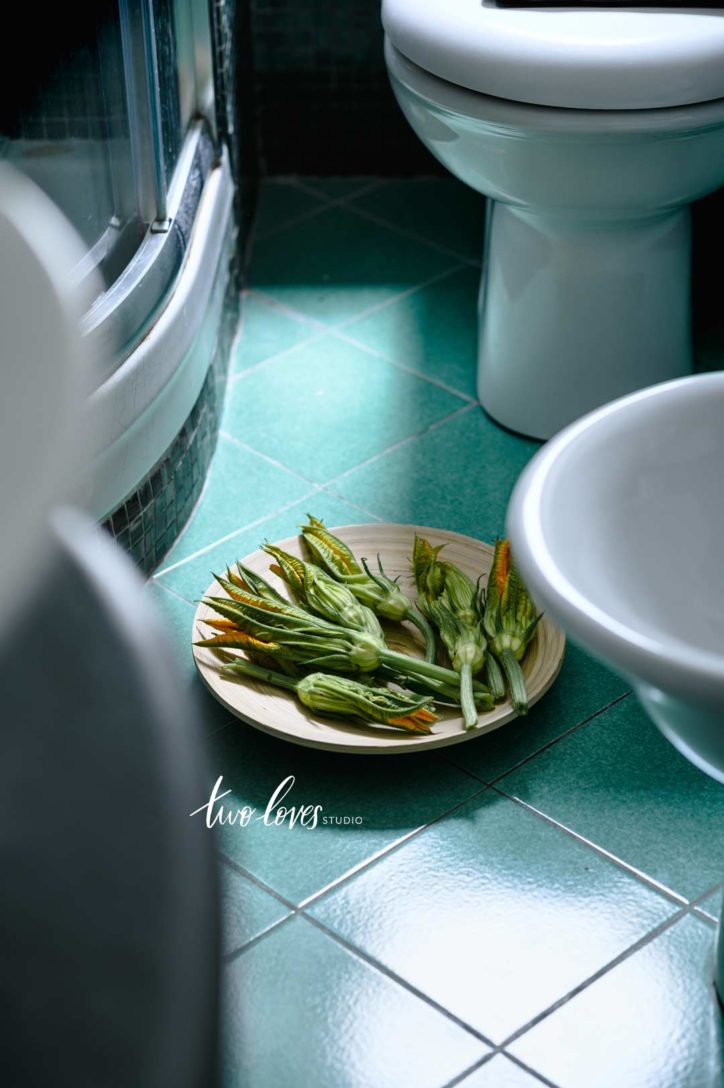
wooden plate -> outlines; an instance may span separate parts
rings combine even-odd
[[[359,754],[395,754],[458,744],[498,728],[517,716],[509,701],[497,704],[491,711],[480,713],[477,729],[467,730],[454,708],[439,708],[440,721],[434,724],[430,735],[405,734],[385,726],[358,725],[342,719],[314,715],[298,702],[293,694],[246,678],[235,681],[219,674],[224,657],[218,650],[194,646],[193,653],[201,678],[213,695],[233,714],[257,728],[278,737],[305,746]],[[487,575],[492,565],[493,547],[457,533],[409,525],[379,523],[336,527],[331,530],[348,545],[357,557],[375,560],[378,553],[388,577],[400,577],[400,587],[414,599],[416,593],[409,563],[416,531],[434,544],[446,544],[443,556],[476,580],[480,574]],[[522,665],[531,705],[542,697],[554,681],[562,664],[565,642],[563,634],[544,616],[529,647]],[[411,625],[385,624],[386,639],[391,648],[424,657],[420,633]],[[284,584],[269,571],[271,558],[260,549],[241,561],[284,592]],[[192,638],[208,637],[209,629],[202,621],[215,615],[203,602],[197,607]],[[299,536],[277,542],[290,553],[306,557]],[[206,596],[226,596],[215,580],[206,591]],[[236,561],[230,541],[229,565]]]

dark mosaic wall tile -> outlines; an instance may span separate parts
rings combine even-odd
[[[264,173],[357,174],[397,175],[439,173],[441,169],[410,130],[393,98],[384,64],[380,4],[375,0],[348,0],[344,3],[331,5],[322,0],[250,0],[254,77],[261,162]]]
[[[167,451],[136,489],[105,521],[104,527],[145,573],[150,573],[170,549],[186,522],[202,489],[208,466],[216,444],[231,347],[240,315],[240,300],[235,269],[232,270],[214,356],[202,389],[185,423]]]

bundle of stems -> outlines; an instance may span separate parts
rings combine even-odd
[[[453,564],[438,558],[443,545],[434,547],[425,539],[415,535],[412,565],[416,583],[420,608],[429,621],[434,624],[447,651],[454,670],[460,677],[460,699],[465,726],[472,729],[477,723],[477,712],[473,696],[473,676],[482,670],[486,657],[486,640],[483,628],[483,607],[480,591],[470,578]]]
[[[270,569],[282,578],[289,587],[296,601],[310,611],[321,617],[345,627],[366,631],[383,639],[383,632],[376,614],[368,607],[360,602],[346,585],[338,581],[316,564],[307,562],[272,544],[265,543],[262,548],[277,561]]]
[[[353,674],[372,674],[384,666],[401,676],[423,683],[429,679],[437,687],[444,686],[447,692],[458,680],[453,670],[388,649],[382,638],[365,630],[346,628],[314,615],[297,605],[243,588],[231,578],[216,578],[230,596],[204,598],[204,603],[221,618],[207,621],[218,632],[212,637],[198,641],[198,645],[241,649],[264,654],[276,661],[286,661],[313,671],[325,671]],[[490,695],[478,687],[476,698],[482,708],[488,709],[493,705]]]
[[[438,719],[431,708],[432,697],[428,695],[420,697],[408,692],[396,692],[386,688],[372,687],[346,677],[315,672],[300,678],[294,678],[246,659],[238,659],[222,667],[222,674],[249,677],[295,692],[302,704],[317,713],[357,718],[370,723],[380,723],[417,734],[430,734],[430,725]]]
[[[510,542],[506,539],[497,539],[495,546],[493,564],[488,581],[483,621],[488,640],[489,649],[500,664],[507,680],[510,691],[511,701],[518,714],[525,715],[528,709],[528,696],[523,672],[520,664],[543,613],[538,613],[511,555]]]

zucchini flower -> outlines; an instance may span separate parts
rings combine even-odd
[[[265,551],[278,561],[270,568],[286,581],[298,602],[316,614],[342,626],[366,631],[380,638],[384,637],[379,621],[373,611],[359,602],[347,586],[337,581],[315,564],[308,563],[269,543],[263,545]]]
[[[365,559],[360,565],[351,551],[344,543],[328,531],[321,520],[308,515],[309,524],[301,527],[302,535],[314,556],[336,580],[346,585],[358,600],[369,608],[379,617],[397,622],[407,620],[417,627],[425,638],[426,656],[427,662],[435,662],[435,640],[434,633],[424,617],[394,581],[386,576],[379,558],[377,556],[378,574],[372,574]]]
[[[536,608],[512,559],[509,540],[496,540],[493,563],[488,582],[484,615],[484,626],[489,642],[489,648],[500,663],[507,680],[514,709],[521,715],[528,712],[528,699],[524,677],[520,664],[543,613],[536,613]]]
[[[385,688],[375,688],[344,677],[314,672],[299,680],[241,659],[222,667],[221,673],[228,676],[247,676],[293,691],[304,705],[316,713],[347,716],[375,724],[380,723],[413,733],[430,734],[430,725],[438,719],[430,708],[432,701],[431,696],[416,697],[410,692],[395,692]]]
[[[285,659],[309,669],[348,673],[371,673],[386,665],[403,676],[416,678],[423,683],[427,677],[448,688],[457,680],[453,670],[388,649],[382,638],[367,631],[341,627],[287,602],[268,600],[233,585],[233,596],[204,598],[204,603],[230,624],[215,628],[219,633],[200,641],[196,645],[245,649],[245,640],[253,639],[252,650],[277,659]],[[493,704],[488,695],[487,710]]]
[[[482,626],[483,616],[482,604],[478,588],[458,567],[437,558],[443,546],[432,547],[428,541],[416,535],[413,553],[413,570],[416,582],[420,607],[424,615],[437,627],[454,669],[460,678],[460,701],[466,728],[473,728],[477,723],[477,711],[472,689],[473,676],[483,668],[486,654],[486,641]]]

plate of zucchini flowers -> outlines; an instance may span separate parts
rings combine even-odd
[[[525,713],[547,692],[562,667],[565,637],[535,606],[519,574],[507,539],[490,545],[453,532],[402,524],[366,524],[327,528],[321,520],[309,515],[298,536],[270,543],[217,573],[196,610],[193,633],[195,663],[207,688],[232,713],[256,728],[300,745],[361,754],[391,754],[452,745],[491,731]]]

